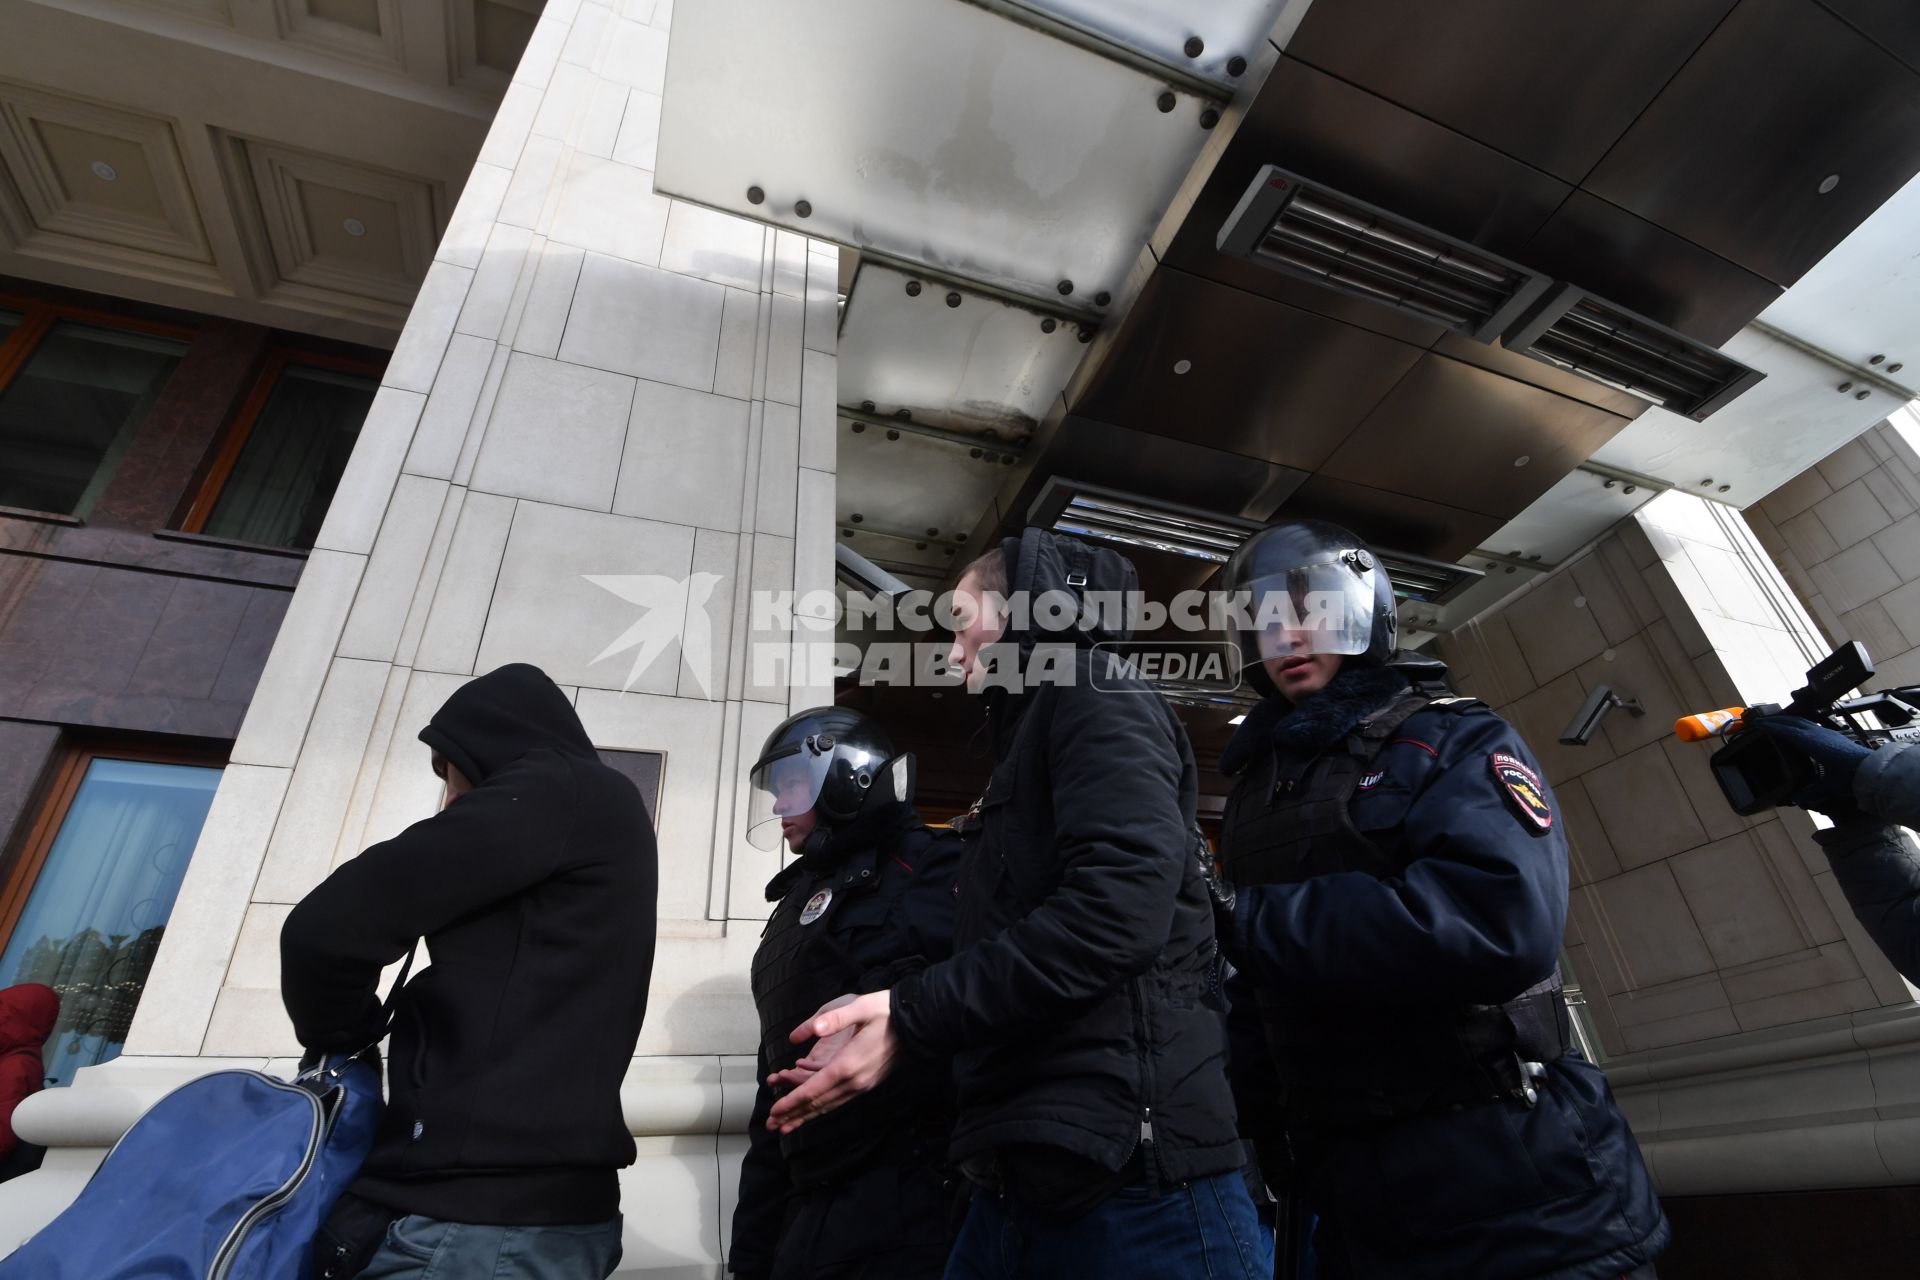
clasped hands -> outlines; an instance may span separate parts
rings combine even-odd
[[[771,1132],[788,1134],[811,1120],[832,1111],[879,1084],[891,1070],[898,1049],[890,1023],[891,1002],[888,990],[862,995],[842,995],[822,1006],[811,1019],[794,1029],[789,1038],[795,1045],[813,1039],[814,1044],[793,1067],[767,1076],[767,1085],[790,1090],[773,1105],[766,1125]]]

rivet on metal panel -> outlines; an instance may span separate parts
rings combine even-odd
[[[929,527],[926,532],[928,537],[933,537],[938,535],[938,529],[933,527]]]
[[[946,305],[950,308],[958,308],[962,302],[962,297],[960,293],[956,291],[949,291],[946,296]]]
[[[889,429],[886,436],[889,441],[896,441],[900,439],[900,431],[893,429]]]
[[[1016,461],[1016,456],[1012,454],[1007,454],[1002,456],[1000,460],[1003,465],[1012,466]]]
[[[1105,307],[1109,305],[1111,301],[1111,294],[1106,291],[1102,291],[1095,295],[1094,301],[1096,306]]]
[[[1632,494],[1636,492],[1637,486],[1635,485],[1627,485],[1622,489],[1623,494]]]
[[[1197,58],[1204,52],[1204,42],[1199,36],[1188,37],[1184,45],[1184,52],[1188,58]]]
[[[1885,360],[1884,354],[1876,354],[1869,358],[1869,364],[1875,366],[1881,365]]]
[[[1236,54],[1226,63],[1226,69],[1229,76],[1238,77],[1246,71],[1248,64],[1247,59]]]
[[[1896,362],[1888,365],[1886,370],[1890,373],[1897,373],[1904,367],[1902,362]]]
[[[916,550],[923,551],[927,549],[928,544],[922,541],[916,541],[914,544]]]
[[[810,217],[813,210],[810,202],[803,199],[795,203],[794,212],[797,217],[804,219]]]
[[[851,429],[854,434],[862,434],[866,429],[866,424],[856,422],[851,424]]]
[[[1732,487],[1730,484],[1721,484],[1718,488],[1717,492],[1724,493],[1730,492]]]
[[[1850,381],[1841,383],[1837,388],[1838,392],[1844,394],[1850,392],[1854,386]]]
[[[1057,284],[1057,289],[1060,294],[1064,296],[1073,294],[1074,288],[1073,282],[1069,279],[1063,279]]]
[[[1171,113],[1177,104],[1177,97],[1171,90],[1161,92],[1157,100],[1158,109],[1163,113]]]
[[[1855,394],[1855,400],[1866,400],[1871,394],[1871,392],[1867,390],[1861,390]]]
[[[757,206],[765,201],[765,191],[757,185],[749,187],[746,194],[749,203]]]
[[[983,457],[983,450],[977,447],[970,449],[969,454],[970,458],[977,459]]]
[[[856,513],[850,516],[851,522],[857,524],[863,522],[864,518],[862,514]]]
[[[871,413],[875,411],[876,406],[874,401],[870,400],[863,400],[860,405],[863,412]]]
[[[844,528],[840,531],[843,537],[852,538],[854,530],[850,529]]]
[[[1094,329],[1088,326],[1081,326],[1078,332],[1079,340],[1083,343],[1090,343],[1094,335]]]
[[[902,408],[895,411],[893,416],[897,419],[903,421],[912,421],[912,412],[910,409]]]
[[[922,291],[923,287],[920,281],[916,280],[909,280],[905,286],[905,292],[910,297],[918,297]]]
[[[1215,107],[1206,107],[1201,113],[1199,119],[1200,126],[1204,130],[1210,130],[1216,126],[1220,118],[1220,112]]]
[[[1614,479],[1608,478],[1603,480],[1603,489],[1611,489],[1615,487],[1617,482]]]
[[[1050,317],[1042,319],[1041,326],[1043,333],[1051,334],[1057,330],[1057,321]]]
[[[1711,477],[1701,480],[1699,483],[1701,487],[1707,487],[1713,485],[1713,481]]]

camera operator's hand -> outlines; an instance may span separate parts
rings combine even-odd
[[[1744,731],[1757,731],[1774,738],[1789,749],[1801,753],[1818,765],[1822,776],[1792,797],[1794,805],[1819,812],[1838,822],[1858,814],[1853,794],[1854,775],[1871,750],[1832,730],[1797,715],[1779,714],[1743,719]]]

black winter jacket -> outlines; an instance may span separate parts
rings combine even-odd
[[[1920,983],[1920,848],[1906,829],[1920,826],[1920,743],[1892,743],[1880,746],[1858,767],[1852,788],[1861,814],[1815,834],[1856,917],[1899,972],[1910,982]]]
[[[281,935],[283,998],[302,1045],[322,1051],[357,1051],[381,1034],[378,975],[425,937],[433,964],[410,980],[397,1001],[388,1072],[390,1103],[354,1194],[394,1210],[461,1222],[516,1225],[598,1222],[618,1212],[617,1171],[636,1157],[618,1096],[644,1016],[654,949],[657,870],[654,835],[633,783],[601,763],[565,694],[540,670],[518,663],[479,677],[455,692],[420,735],[475,785],[446,808],[341,866],[292,911]]]
[[[893,987],[893,1026],[906,1047],[953,1060],[960,1107],[952,1151],[957,1161],[1016,1143],[1053,1146],[1118,1173],[1139,1150],[1149,1179],[1180,1180],[1238,1168],[1243,1163],[1226,1076],[1223,1020],[1206,998],[1216,950],[1208,898],[1188,853],[1198,777],[1184,730],[1163,697],[1136,677],[1106,678],[1105,654],[1090,645],[1126,632],[1094,630],[1073,635],[1060,677],[1025,693],[987,692],[996,763],[976,817],[964,824],[954,957]],[[1138,590],[1133,567],[1122,556],[1033,529],[1006,543],[1013,592],[1124,592]],[[1009,633],[1029,670],[1038,669],[1037,636]],[[1068,585],[1068,559],[1087,577],[1083,590]]]

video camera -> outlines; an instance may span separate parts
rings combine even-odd
[[[1788,705],[1764,704],[1685,717],[1675,727],[1684,740],[1731,735],[1709,760],[1716,780],[1734,811],[1746,817],[1791,802],[1791,797],[1820,778],[1820,765],[1770,735],[1738,732],[1745,722],[1765,716],[1796,715],[1838,732],[1869,749],[1890,741],[1920,741],[1920,685],[1851,698],[1844,697],[1874,675],[1874,666],[1864,647],[1856,641],[1845,644],[1807,671],[1807,685],[1794,692]],[[1863,728],[1858,717],[1870,714],[1879,722]]]

